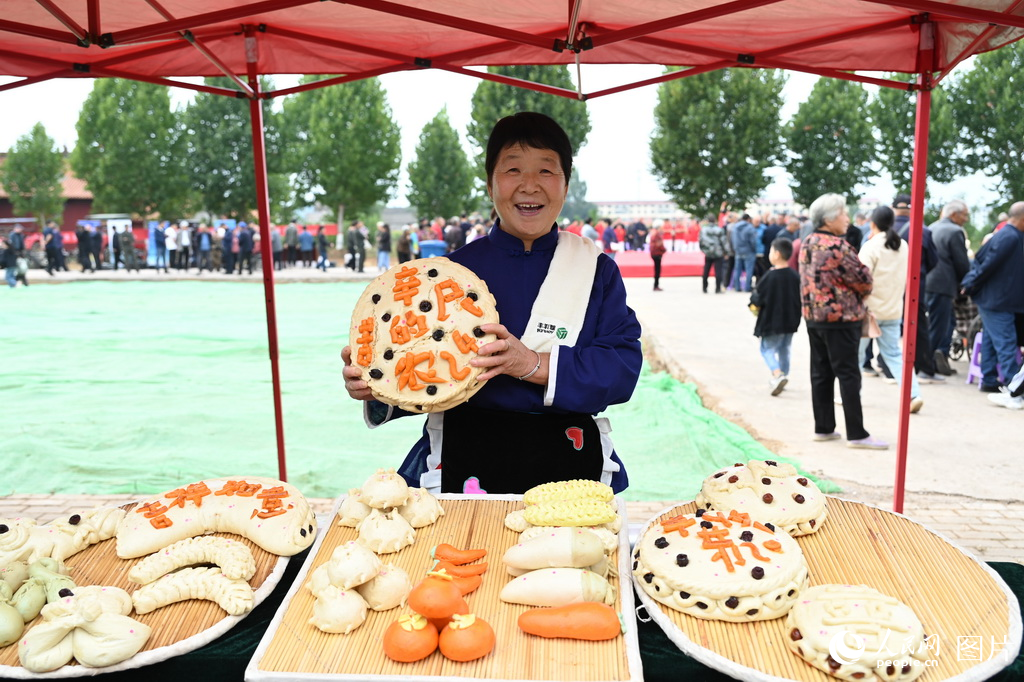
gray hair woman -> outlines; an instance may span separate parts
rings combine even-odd
[[[803,240],[799,256],[802,309],[810,344],[811,389],[815,428],[814,439],[820,441],[834,440],[843,437],[835,430],[834,385],[838,378],[845,418],[847,443],[852,448],[888,449],[888,443],[871,436],[864,427],[860,396],[861,376],[858,359],[862,326],[866,311],[863,300],[872,290],[872,277],[844,236],[850,223],[845,197],[837,194],[823,194],[810,205],[809,214],[814,231]]]

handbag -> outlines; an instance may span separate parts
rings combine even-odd
[[[862,338],[879,338],[881,335],[881,330],[876,317],[874,313],[867,309],[862,326]]]

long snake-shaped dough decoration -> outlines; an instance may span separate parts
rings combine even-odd
[[[138,588],[133,594],[133,603],[137,613],[144,614],[173,603],[193,599],[209,600],[215,602],[230,615],[241,615],[251,610],[254,605],[255,598],[252,588],[246,581],[229,579],[216,567],[204,567],[200,568],[186,568],[162,577],[156,581]]]
[[[244,543],[227,538],[212,536],[202,536],[178,541],[138,562],[130,571],[128,575],[129,580],[142,585],[148,584],[169,573],[183,567],[201,564],[212,564],[219,566],[224,576],[232,580],[241,580],[248,581],[256,572],[256,563],[251,550]]]

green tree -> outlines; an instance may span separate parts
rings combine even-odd
[[[532,111],[544,114],[554,119],[565,131],[576,155],[585,144],[591,128],[586,102],[489,81],[482,81],[473,93],[471,120],[467,129],[469,140],[480,150],[477,157],[479,178],[484,178],[484,154],[490,133],[495,123],[503,117],[522,111]],[[576,90],[567,66],[524,65],[489,67],[488,72],[571,90]]]
[[[397,184],[401,158],[400,129],[392,117],[385,92],[378,79],[365,79],[344,84],[315,89],[288,97],[284,103],[282,125],[286,150],[286,166],[293,175],[293,186],[301,203],[319,202],[337,210],[336,219],[343,224],[346,211],[356,215],[365,215],[378,203],[386,200]],[[301,83],[310,83],[327,77],[314,75],[302,77]]]
[[[1021,92],[1024,87],[1024,46],[1019,42],[975,57],[974,67],[957,78],[951,87],[951,99],[954,103],[954,114],[963,138],[972,142],[965,156],[966,171],[981,171],[993,178],[998,178],[994,188],[1002,194],[1003,200],[997,203],[996,210],[1005,209],[1011,203],[1024,197],[1024,164],[1020,161],[1024,155],[1024,119],[1021,115]]]
[[[31,132],[18,138],[0,169],[0,181],[9,196],[15,215],[30,215],[36,217],[41,227],[46,221],[62,213],[64,202],[62,184],[65,168],[63,155],[56,147],[55,142],[46,132],[45,127],[40,123],[36,123]]]
[[[889,173],[898,192],[909,192],[911,188],[915,142],[915,130],[917,94],[906,90],[882,87],[872,101],[869,109],[871,117],[879,132],[878,147],[878,159]],[[929,131],[928,162],[928,179],[944,183],[953,181],[959,174],[961,167],[958,153],[959,135],[954,118],[952,105],[944,89],[937,87],[932,91]],[[906,75],[892,74],[889,77],[906,79]]]
[[[875,155],[875,144],[871,121],[868,115],[868,97],[863,85],[841,79],[821,78],[816,83],[806,101],[802,103],[788,127],[787,139],[790,156],[785,166],[793,177],[792,191],[796,201],[806,206],[823,193],[833,192],[845,195],[852,204],[858,196],[854,188],[869,179]]]
[[[214,215],[249,219],[256,208],[255,172],[248,100],[209,93],[199,93],[181,115],[184,130],[185,164],[198,207]],[[283,171],[279,126],[276,121],[280,117],[264,104],[264,134],[269,187],[273,207],[288,199],[289,187],[287,178]],[[236,83],[226,78],[206,78],[207,85],[237,90]],[[272,83],[267,79],[261,79],[261,90],[272,90]]]
[[[458,134],[450,124],[446,108],[442,109],[422,130],[416,150],[416,158],[409,163],[408,169],[410,188],[408,199],[420,217],[444,216],[449,217],[467,212],[474,203],[474,171],[462,147]]]
[[[178,119],[171,109],[168,87],[120,79],[97,79],[81,110],[76,127],[78,140],[70,159],[75,174],[86,181],[94,196],[93,209],[102,212],[129,212],[141,216],[161,215],[169,218],[181,214],[188,192]]]
[[[664,189],[682,209],[701,215],[716,209],[723,200],[734,206],[741,206],[756,198],[770,181],[765,172],[781,152],[780,112],[785,75],[778,71],[734,68],[705,73],[668,82],[660,85],[650,146],[653,171]]]
[[[580,174],[574,172],[569,183],[566,198],[562,212],[563,216],[572,220],[590,218],[595,219],[597,215],[597,209],[596,205],[586,200],[587,190],[587,183],[581,179]]]

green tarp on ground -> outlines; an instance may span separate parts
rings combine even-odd
[[[0,298],[0,402],[4,425],[0,432],[0,494],[52,493],[73,494],[155,493],[208,477],[228,475],[277,476],[274,418],[263,294],[260,282],[84,282],[6,290]],[[408,417],[371,431],[364,426],[360,406],[346,396],[341,376],[340,350],[346,343],[350,315],[363,283],[295,283],[276,286],[288,479],[310,497],[334,497],[360,484],[379,467],[396,467],[420,432],[424,417]],[[775,457],[742,429],[702,407],[694,387],[645,368],[631,402],[609,409],[616,447],[626,464],[632,484],[623,497],[630,500],[691,500],[704,477],[717,468],[753,458]]]

